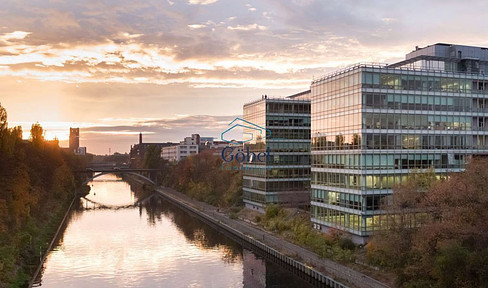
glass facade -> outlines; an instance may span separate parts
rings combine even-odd
[[[244,152],[248,149],[253,153],[270,152],[265,161],[257,161],[253,158],[243,164],[243,198],[247,207],[263,211],[266,205],[272,203],[287,206],[308,206],[310,202],[310,131],[311,127],[309,91],[300,94],[300,97],[274,99],[266,98],[244,105],[243,114],[246,121],[267,129],[265,133],[252,127],[244,128],[244,136],[251,141],[244,143]]]
[[[375,230],[383,228],[385,220],[381,206],[392,192],[392,187],[404,181],[412,170],[433,168],[439,178],[444,177],[450,172],[462,171],[467,161],[474,155],[488,154],[488,77],[481,73],[463,73],[453,72],[449,65],[440,60],[424,63],[437,69],[406,69],[402,67],[371,65],[359,65],[345,69],[312,82],[311,89],[311,175],[311,215],[314,227],[324,230],[334,227],[359,236],[368,236]]]

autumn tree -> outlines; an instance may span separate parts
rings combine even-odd
[[[416,177],[415,181],[403,185],[395,190],[392,197],[392,201],[388,204],[387,211],[392,211],[388,229],[375,234],[372,239],[369,254],[377,264],[391,266],[397,271],[399,285],[403,287],[488,287],[488,208],[488,159],[472,159],[468,165],[465,172],[451,174],[446,181],[435,181],[433,175],[429,177]],[[415,217],[413,223],[408,216],[408,212]]]
[[[205,150],[198,154],[186,158],[175,164],[171,164],[167,170],[163,172],[164,176],[164,184],[199,200],[221,207],[237,206],[242,204],[242,177],[240,171],[222,169],[223,159],[219,156],[213,155],[210,150]],[[237,163],[232,163],[232,167],[238,165]]]
[[[9,213],[11,216],[11,220],[15,226],[21,225],[21,223],[29,213],[30,207],[29,209],[30,199],[29,195],[30,185],[30,181],[29,176],[26,169],[19,169],[11,180],[10,190],[9,196],[11,196],[7,199],[10,209]]]
[[[412,245],[412,240],[416,231],[425,219],[425,213],[420,204],[426,196],[426,192],[435,182],[436,177],[433,168],[427,172],[413,171],[408,177],[406,182],[393,188],[393,194],[384,198],[381,207],[385,212],[382,225],[383,229],[376,232],[368,248],[374,252],[372,257],[377,264],[393,267],[403,267],[409,260],[409,251]]]
[[[75,188],[75,181],[73,175],[68,167],[65,163],[64,165],[57,167],[54,172],[53,177],[52,191],[57,198],[66,199],[70,192],[73,192]]]
[[[488,287],[488,232],[488,182],[488,161],[484,159],[472,159],[465,172],[452,174],[449,180],[434,186],[429,192],[422,203],[422,208],[430,212],[432,216],[429,222],[422,226],[415,236],[413,250],[417,258],[420,269],[430,271],[429,276],[442,287],[447,283],[456,287]],[[412,273],[411,279],[418,277],[418,273]]]

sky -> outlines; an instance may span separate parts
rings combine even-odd
[[[0,0],[0,103],[7,109],[9,126],[22,125],[26,139],[32,123],[38,122],[46,129],[46,139],[59,138],[62,146],[67,144],[69,127],[81,127],[80,144],[92,153],[128,152],[131,144],[138,142],[138,132],[144,133],[144,142],[177,142],[193,133],[218,138],[229,122],[242,115],[242,104],[258,99],[264,94],[276,97],[286,96],[308,89],[313,79],[338,69],[360,62],[390,63],[402,60],[416,46],[422,47],[440,42],[488,47],[488,23],[479,11],[488,11],[488,1],[415,1],[379,1],[261,0],[257,1],[225,0],[93,0],[76,1],[46,0]]]

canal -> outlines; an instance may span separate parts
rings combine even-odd
[[[308,282],[276,263],[266,260],[255,252],[251,251],[165,200],[142,189],[139,184],[130,184],[114,175],[105,175],[90,183],[91,189],[90,194],[80,200],[71,211],[66,226],[57,243],[46,259],[39,284],[45,287],[313,287]]]

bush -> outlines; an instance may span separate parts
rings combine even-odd
[[[352,240],[349,238],[340,238],[338,242],[338,244],[342,249],[351,250],[355,250],[356,247]]]
[[[265,216],[267,219],[271,219],[275,217],[280,213],[281,209],[282,208],[277,205],[274,204],[270,205],[269,205],[266,207]]]

